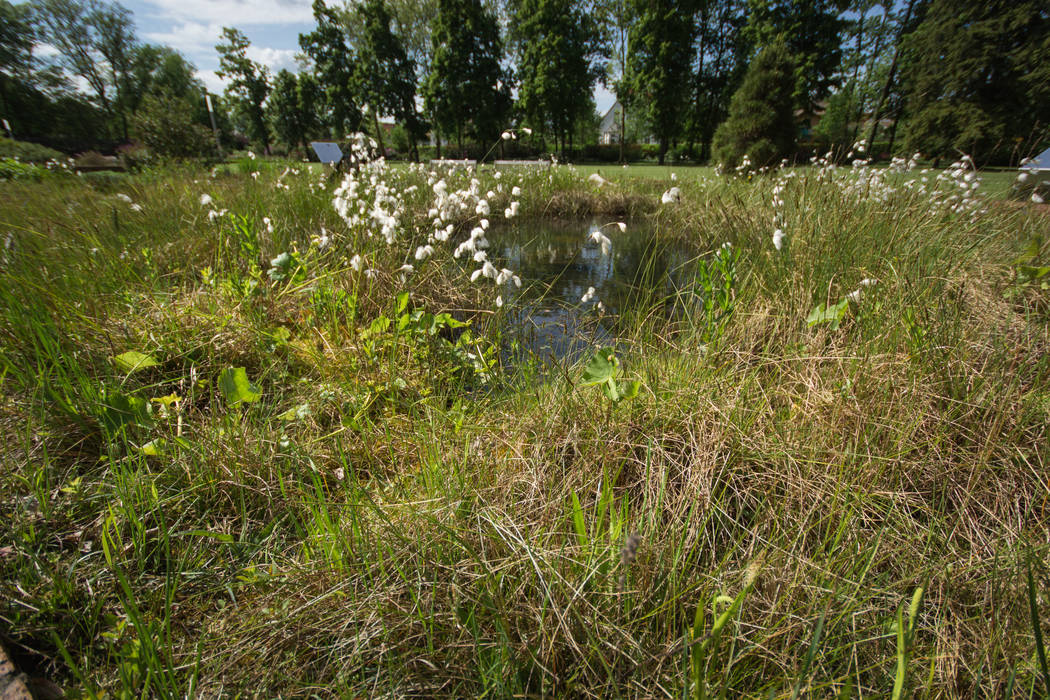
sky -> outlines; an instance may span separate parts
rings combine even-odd
[[[168,45],[184,54],[198,68],[198,76],[212,92],[222,93],[224,83],[215,74],[219,64],[215,48],[223,26],[237,27],[252,42],[248,57],[267,66],[275,72],[281,69],[297,70],[295,55],[299,50],[298,35],[313,30],[315,25],[311,10],[312,0],[121,0],[121,4],[131,10],[140,40]],[[614,97],[600,86],[595,93],[597,108],[603,113],[614,103]]]

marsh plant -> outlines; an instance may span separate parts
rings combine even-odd
[[[1046,251],[1050,222],[1039,205],[990,196],[992,180],[965,158],[945,170],[930,170],[916,157],[875,168],[859,145],[844,166],[827,155],[801,168],[736,166],[725,172],[550,167],[502,170],[389,165],[359,136],[345,174],[251,157],[207,171],[148,171],[104,186],[61,171],[0,186],[0,431],[0,612],[4,641],[23,668],[85,696],[261,695],[507,697],[1038,697],[1045,696],[1050,416]],[[652,246],[683,241],[693,253],[678,264],[682,285],[648,287],[617,303],[585,285],[564,301],[607,335],[598,348],[550,363],[507,360],[499,348],[531,281],[492,242],[508,221],[554,215],[576,217],[579,248],[623,271],[636,253],[625,238],[636,224],[652,231]]]

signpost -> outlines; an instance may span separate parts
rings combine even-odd
[[[343,159],[343,154],[337,143],[331,142],[311,142],[311,146],[321,162],[336,165]]]
[[[225,160],[225,156],[220,143],[219,135],[213,110],[210,98],[210,94],[206,92],[205,95],[206,104],[209,114],[218,153],[221,160]]]

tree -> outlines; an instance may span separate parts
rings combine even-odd
[[[98,32],[94,22],[95,13],[102,9],[102,4],[96,0],[35,0],[32,5],[34,17],[41,39],[58,49],[57,63],[74,75],[82,78],[90,88],[106,113],[111,115],[112,111],[104,60],[98,50]]]
[[[130,12],[120,4],[100,5],[90,13],[88,18],[95,31],[95,47],[104,60],[107,72],[106,80],[115,92],[113,103],[120,123],[122,138],[126,141],[128,137],[128,115],[130,94],[135,90],[132,81],[132,69],[138,45]]]
[[[629,41],[631,27],[634,21],[634,3],[630,0],[599,0],[597,7],[601,25],[605,27],[605,39],[608,44],[608,54],[611,59],[607,64],[607,69],[602,79],[606,87],[611,89],[615,95],[620,106],[619,113],[620,122],[619,139],[619,162],[625,162],[625,141],[627,133],[627,112],[633,100],[632,85],[629,76],[629,62],[630,52]]]
[[[567,139],[570,150],[577,120],[590,117],[588,111],[594,82],[604,73],[604,50],[598,25],[589,8],[571,0],[520,0],[516,8],[513,26],[520,52],[518,72],[520,77],[519,104],[528,122],[554,136],[564,153]]]
[[[319,130],[320,122],[317,115],[317,107],[321,97],[319,85],[314,77],[307,72],[298,76],[285,69],[277,74],[267,106],[271,126],[275,135],[290,146],[299,145],[305,153],[308,149],[308,138]]]
[[[250,138],[262,143],[265,152],[269,152],[269,136],[264,104],[270,90],[269,73],[266,67],[253,61],[247,57],[247,50],[250,46],[249,40],[237,29],[226,27],[222,29],[223,42],[215,46],[220,58],[220,69],[216,74],[221,78],[229,78],[229,83],[225,92],[245,118]]]
[[[424,104],[437,132],[448,137],[455,137],[462,152],[464,135],[472,135],[483,142],[495,140],[505,127],[511,104],[508,79],[500,65],[503,49],[495,16],[483,6],[480,0],[439,0],[432,27],[433,55],[423,87]]]
[[[957,0],[933,0],[920,25],[906,40],[906,57],[903,69],[906,99],[905,128],[907,147],[935,156],[954,157],[963,152],[980,161],[1006,162],[1029,154],[1014,152],[1019,145],[1036,146],[1031,140],[1045,139],[1050,113],[1050,17],[1045,0],[994,0],[973,4]]]
[[[846,22],[838,16],[846,5],[846,0],[749,0],[749,19],[744,30],[753,47],[767,47],[778,37],[783,38],[795,62],[794,97],[796,108],[811,112],[829,93],[835,82],[841,59],[841,36]]]
[[[688,111],[687,132],[691,147],[694,142],[700,142],[699,159],[707,161],[711,154],[711,142],[717,126],[725,120],[732,96],[738,88],[746,70],[751,48],[741,31],[746,23],[746,0],[710,0],[701,3],[696,16],[697,38],[695,50],[691,104]]]
[[[716,160],[725,168],[737,167],[746,154],[755,167],[769,166],[790,155],[795,143],[797,131],[793,114],[795,64],[785,42],[778,40],[762,50],[749,67],[740,88],[732,98],[728,118],[715,132],[713,148]]]
[[[132,120],[133,128],[138,136],[151,152],[160,156],[179,159],[198,158],[215,151],[210,131],[195,118],[195,106],[190,99],[177,97],[169,94],[161,93],[147,95]]]
[[[33,66],[32,50],[36,37],[28,5],[13,5],[6,0],[0,0],[0,112],[13,118],[12,103],[13,93],[24,89]]]
[[[360,128],[361,114],[351,88],[354,72],[352,53],[347,44],[347,35],[336,12],[326,6],[323,0],[313,0],[313,12],[317,27],[313,32],[299,35],[299,45],[313,63],[315,75],[324,98],[325,112],[323,123],[330,129],[333,136],[341,137]]]
[[[426,135],[426,125],[418,113],[415,105],[416,83],[415,65],[408,58],[401,41],[391,30],[391,18],[382,0],[366,0],[361,4],[356,6],[354,14],[360,28],[359,41],[356,47],[353,83],[356,93],[371,106],[373,116],[377,121],[379,113],[391,115],[405,126],[411,140],[413,159],[418,160],[416,141]],[[382,150],[382,133],[377,122],[376,129]]]
[[[692,0],[636,0],[637,18],[631,30],[629,68],[634,93],[645,106],[648,120],[659,143],[658,163],[663,164],[670,143],[681,133],[691,76],[691,67],[695,29]]]

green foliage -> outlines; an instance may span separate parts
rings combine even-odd
[[[225,92],[246,119],[249,132],[248,136],[263,145],[264,150],[268,150],[270,140],[265,112],[264,104],[270,92],[270,81],[268,68],[251,60],[246,54],[251,42],[237,29],[224,27],[222,33],[223,41],[215,47],[219,55],[220,68],[217,72],[218,76],[230,80]]]
[[[606,347],[598,349],[584,368],[581,384],[585,386],[598,386],[606,397],[618,404],[621,400],[635,398],[638,394],[640,387],[640,382],[636,380],[622,380],[618,378],[621,373],[620,363],[613,348]]]
[[[753,166],[760,167],[774,164],[792,153],[797,132],[793,114],[793,100],[791,92],[794,64],[785,44],[778,41],[765,48],[751,64],[737,93],[733,96],[727,121],[720,126],[714,136],[713,153],[715,160],[726,168],[737,168],[746,154]]]
[[[1050,64],[1047,60],[1050,35],[1045,3],[1040,0],[999,0],[974,4],[959,0],[932,0],[919,27],[907,37],[904,67],[905,131],[907,147],[934,156],[955,158],[962,152],[980,161],[1015,162],[1047,146],[1046,116],[1050,111]]]
[[[826,97],[837,81],[837,74],[840,69],[842,35],[846,22],[839,16],[845,4],[839,0],[749,0],[747,26],[742,30],[750,44],[763,50],[780,42],[785,42],[787,51],[793,58],[792,74],[789,80],[793,86],[791,90],[794,108],[810,111],[816,103]]]
[[[0,138],[0,158],[19,160],[25,163],[43,164],[49,161],[65,162],[66,157],[63,153],[35,143],[21,141],[5,138]]]
[[[48,176],[49,172],[46,168],[36,165],[11,158],[0,158],[0,180],[39,180]]]
[[[217,157],[211,132],[195,120],[193,114],[194,105],[186,99],[167,95],[146,96],[133,120],[133,130],[142,143],[155,155],[168,158],[183,159]]]
[[[113,362],[116,367],[125,373],[129,374],[152,367],[158,366],[159,362],[151,356],[132,350],[113,357]]]
[[[426,135],[426,125],[418,113],[415,106],[416,86],[415,66],[406,53],[401,41],[390,29],[391,18],[383,0],[367,0],[354,8],[354,17],[360,28],[359,40],[355,48],[355,60],[352,83],[359,98],[368,104],[375,114],[392,115],[405,127],[411,138],[413,155],[415,156],[415,142]]]
[[[840,301],[833,305],[818,304],[805,319],[808,326],[812,327],[817,325],[828,324],[831,330],[838,330],[842,322],[845,318],[850,308],[850,302],[847,297],[843,297]]]
[[[632,99],[644,110],[649,124],[660,143],[659,162],[662,166],[669,145],[682,131],[690,84],[691,70],[694,53],[693,46],[696,30],[693,12],[694,0],[636,0],[635,5],[635,20],[631,28],[629,41],[632,50],[629,57],[628,70]]]
[[[521,0],[517,5],[512,26],[520,47],[519,73],[519,106],[527,123],[555,137],[563,151],[574,135],[578,121],[591,116],[592,86],[604,72],[600,30],[593,15],[572,0]]]
[[[739,251],[731,247],[723,247],[709,260],[698,261],[694,284],[693,295],[698,307],[698,313],[694,314],[693,323],[699,327],[704,342],[712,342],[720,338],[731,320],[735,307],[736,266],[740,256]]]
[[[218,378],[217,387],[229,406],[235,406],[242,403],[253,403],[259,400],[262,394],[261,389],[249,381],[245,367],[223,369]]]
[[[480,0],[438,0],[437,13],[432,22],[432,36],[433,54],[422,90],[426,108],[437,130],[448,139],[456,138],[461,147],[464,137],[472,137],[483,143],[493,142],[505,127],[511,105],[509,79],[501,65],[503,49],[496,17]]]
[[[360,128],[361,118],[358,99],[351,89],[354,73],[353,54],[346,42],[346,35],[336,11],[326,6],[323,0],[314,0],[312,7],[316,27],[312,32],[299,35],[299,46],[313,62],[319,88],[323,94],[323,109],[318,105],[322,123],[336,138],[342,138],[349,132],[356,131]]]
[[[309,73],[303,73],[298,76],[286,70],[281,70],[275,78],[273,90],[267,103],[267,109],[271,127],[277,138],[290,146],[300,145],[304,153],[308,152],[308,140],[320,131],[319,109],[322,97],[321,89],[315,77]]]

